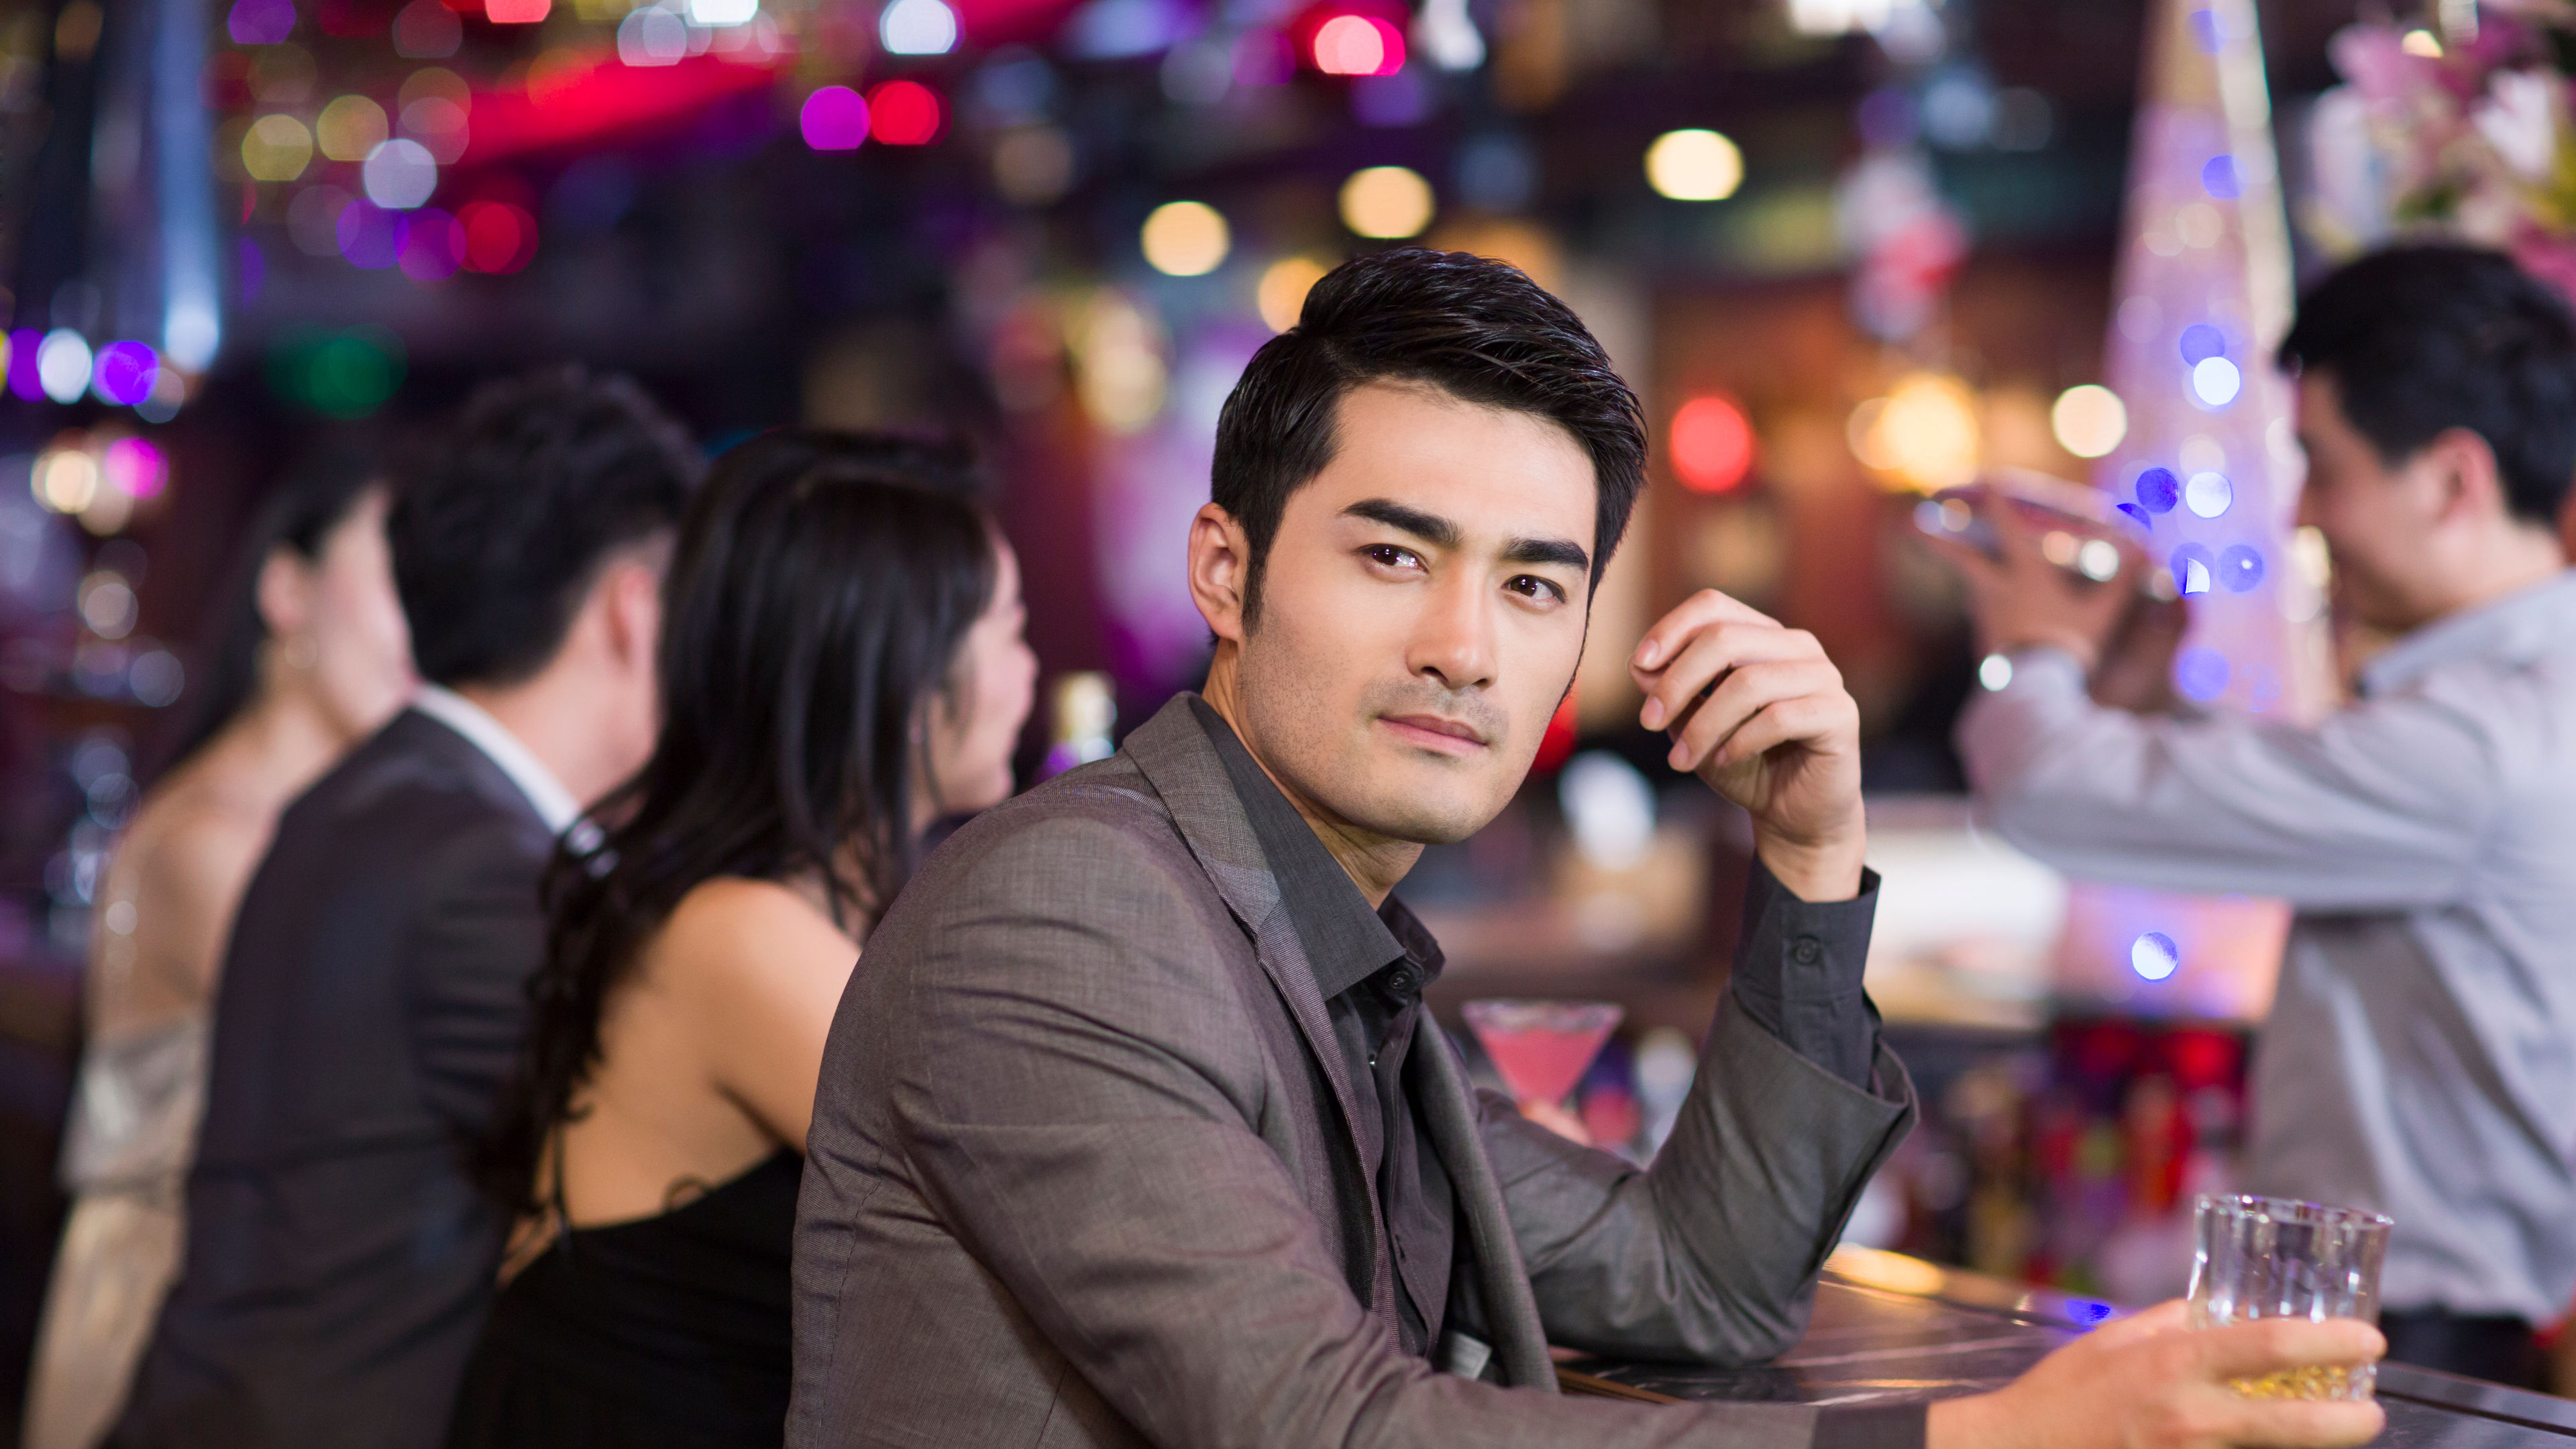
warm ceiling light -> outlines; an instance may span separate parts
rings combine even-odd
[[[1230,232],[1223,215],[1210,206],[1198,201],[1173,201],[1158,207],[1148,216],[1141,230],[1141,247],[1146,260],[1159,271],[1172,276],[1187,277],[1208,274],[1223,262],[1230,248]]]
[[[1651,186],[1661,195],[1673,200],[1698,201],[1722,200],[1734,193],[1743,180],[1743,160],[1738,146],[1723,134],[1707,129],[1684,129],[1664,133],[1649,146],[1644,163]]]
[[[1432,187],[1420,174],[1402,166],[1379,166],[1356,171],[1341,188],[1338,207],[1345,225],[1357,235],[1379,239],[1398,239],[1417,235],[1428,226],[1436,209]]]

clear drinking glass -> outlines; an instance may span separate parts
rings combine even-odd
[[[1569,1096],[1622,1018],[1623,1008],[1612,1003],[1529,1000],[1480,1000],[1464,1003],[1462,1014],[1517,1101],[1555,1106]]]
[[[2188,1299],[2190,1325],[2198,1329],[2269,1317],[2354,1318],[2376,1323],[2379,1279],[2392,1219],[2362,1210],[2254,1196],[2202,1195],[2195,1202],[2195,1257]],[[2251,1397],[2320,1400],[2367,1400],[2375,1389],[2375,1365],[2355,1368],[2311,1367],[2235,1382],[2236,1390]]]

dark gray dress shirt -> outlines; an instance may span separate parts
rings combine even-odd
[[[1377,1174],[1380,1208],[1396,1258],[1400,1336],[1407,1352],[1426,1355],[1439,1340],[1455,1249],[1452,1188],[1402,1085],[1402,1069],[1423,1016],[1421,992],[1445,964],[1437,943],[1397,898],[1372,912],[1358,887],[1217,712],[1201,699],[1193,707],[1226,769],[1310,960],[1354,1090],[1361,1151]],[[1878,1021],[1860,985],[1879,878],[1866,871],[1860,895],[1846,902],[1807,903],[1778,885],[1757,859],[1751,872],[1732,986],[1746,1014],[1799,1054],[1866,1090]]]

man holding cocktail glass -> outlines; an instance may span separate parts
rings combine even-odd
[[[2380,1317],[2392,1358],[2526,1387],[2542,1386],[2533,1330],[2576,1296],[2576,748],[2576,591],[2557,528],[2576,469],[2576,323],[2564,299],[2498,254],[2446,246],[2397,249],[2351,263],[2307,296],[2279,355],[2298,375],[2299,433],[2309,464],[2299,513],[2330,545],[2338,610],[2389,642],[2360,668],[2355,700],[2317,726],[2110,708],[2129,680],[2161,684],[2179,633],[2179,608],[2141,599],[2126,583],[2096,584],[2045,561],[2036,529],[1997,508],[2000,559],[1960,552],[1984,649],[2010,662],[1962,716],[1957,740],[1979,799],[2008,839],[2075,875],[2177,890],[2283,897],[2296,907],[2276,999],[2255,1055],[2245,1176],[2252,1191],[2384,1212],[2392,1218]]]
[[[1860,1190],[1911,1121],[1911,1092],[1859,990],[1876,882],[1864,868],[1856,706],[1813,638],[1709,593],[1658,622],[1631,655],[1648,727],[1673,734],[1672,758],[1750,812],[1758,854],[1734,981],[1680,1122],[1649,1170],[1572,1144],[1467,1088],[1460,1062],[1419,1002],[1439,949],[1391,894],[1427,842],[1465,839],[1517,790],[1582,655],[1591,591],[1642,481],[1645,441],[1636,401],[1573,314],[1513,269],[1464,256],[1400,250],[1354,261],[1316,284],[1299,324],[1254,357],[1220,422],[1213,495],[1189,539],[1189,585],[1218,642],[1205,694],[1177,699],[1102,760],[978,818],[930,860],[879,925],[834,1025],[814,1114],[796,1244],[796,1387],[788,1443],[1138,1445],[1881,1445],[2360,1444],[2381,1422],[2371,1403],[2266,1403],[2233,1393],[2229,1380],[2376,1357],[2366,1324],[2277,1322],[2182,1333],[2179,1303],[2086,1337],[2001,1392],[1932,1406],[1654,1405],[1557,1397],[1550,1343],[1633,1357],[1741,1362],[1777,1355],[1803,1332],[1817,1274]]]

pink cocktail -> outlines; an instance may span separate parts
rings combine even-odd
[[[1515,1098],[1523,1104],[1557,1105],[1569,1096],[1622,1018],[1624,1010],[1616,1004],[1527,1000],[1482,1000],[1465,1003],[1461,1013]]]

